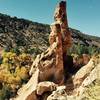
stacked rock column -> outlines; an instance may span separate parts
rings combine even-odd
[[[63,50],[64,55],[66,53],[68,48],[71,47],[72,42],[71,38],[71,34],[68,27],[67,15],[66,10],[66,1],[61,1],[57,7],[54,14],[54,20],[60,24],[61,32],[62,36],[63,40],[62,38]]]
[[[51,26],[51,33],[49,37],[49,42],[51,46],[54,42],[57,42],[57,47],[55,51],[56,58],[56,62],[55,73],[54,72],[56,83],[60,84],[63,83],[64,79],[64,68],[67,67],[66,64],[66,54],[68,49],[71,45],[71,34],[68,27],[67,17],[66,10],[66,1],[61,1],[57,7],[54,14],[54,19],[55,23],[52,25]]]
[[[60,85],[63,84],[64,80],[64,73],[63,75],[64,70],[62,69],[64,69],[63,62],[63,53],[62,40],[61,28],[59,23],[53,23],[55,24],[51,25],[51,35],[50,36],[52,37],[49,38],[51,46],[55,41],[57,44],[57,46],[55,50],[56,60],[55,68],[54,71],[55,69],[54,73],[55,71],[54,76],[54,82]]]

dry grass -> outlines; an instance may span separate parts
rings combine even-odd
[[[86,89],[84,93],[84,100],[100,100],[100,80],[97,80],[95,81],[90,85],[87,87],[86,88]]]

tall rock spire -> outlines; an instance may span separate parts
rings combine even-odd
[[[31,79],[30,80],[26,85],[26,89],[22,87],[23,88],[19,90],[21,91],[25,91],[23,95],[22,94],[20,95],[21,92],[19,92],[19,96],[14,100],[21,100],[22,98],[26,98],[22,100],[40,100],[38,99],[39,97],[37,91],[37,85],[42,82],[44,81],[45,84],[46,84],[45,81],[51,81],[59,85],[60,85],[64,84],[65,74],[64,75],[65,67],[65,61],[67,49],[71,46],[71,33],[69,32],[67,19],[66,10],[66,1],[61,1],[58,5],[55,11],[54,16],[54,22],[51,26],[51,32],[49,38],[50,47],[45,51],[42,54],[38,55],[34,61],[30,71],[30,75],[32,75]],[[47,85],[45,88],[44,86],[46,85],[43,86],[45,89],[42,89],[40,85],[40,90],[44,93],[51,89],[48,88],[51,87],[53,89],[52,87]],[[43,97],[41,93],[40,97]],[[32,83],[35,83],[35,86],[33,86],[34,84]],[[35,76],[35,81],[34,79]],[[26,96],[23,96],[24,95]]]
[[[68,67],[66,63],[66,57],[67,59],[66,54],[68,49],[71,45],[72,40],[71,39],[71,34],[68,27],[67,15],[66,10],[66,1],[61,1],[58,5],[55,10],[54,17],[54,22],[52,26],[51,24],[51,32],[49,38],[49,42],[51,46],[55,41],[57,44],[57,46],[55,50],[56,59],[56,63],[55,68],[56,69],[55,74],[55,78],[58,84],[63,82],[64,68],[67,67]]]
[[[55,10],[54,17],[54,19],[55,23],[59,23],[60,25],[62,37],[63,53],[65,54],[66,53],[68,48],[71,47],[72,42],[71,38],[71,34],[68,27],[67,15],[66,10],[66,1],[64,0],[65,1],[61,1],[58,5]],[[50,38],[53,37],[54,34],[51,33]],[[51,28],[51,30],[52,30],[52,29]],[[52,40],[51,39],[51,41],[52,41]]]

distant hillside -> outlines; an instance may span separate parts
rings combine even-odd
[[[48,25],[35,22],[34,22],[27,20],[23,19],[19,19],[16,17],[11,17],[7,15],[1,14],[0,12],[0,46],[6,48],[6,47],[9,48],[19,47],[22,48],[39,48],[41,52],[42,51],[47,48],[48,44],[49,45],[48,41],[48,37],[50,33],[50,26]],[[70,28],[71,33],[72,31],[72,35],[73,39],[75,45],[76,44],[80,43],[82,45],[89,46],[93,46],[99,48],[100,48],[100,37],[97,37],[84,34],[79,31],[75,29]]]

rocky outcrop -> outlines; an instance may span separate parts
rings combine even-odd
[[[52,92],[53,93],[49,96],[48,96],[47,100],[67,100],[67,94],[65,90],[66,88],[66,86],[60,86],[56,88],[58,89],[57,90]]]
[[[55,100],[53,99],[60,100],[86,100],[86,99],[90,100],[94,98],[98,98],[99,98],[99,94],[98,94],[100,91],[100,90],[93,88],[93,91],[91,86],[91,88],[92,92],[89,92],[89,96],[90,96],[92,97],[86,97],[88,96],[84,93],[87,91],[87,87],[89,87],[92,83],[92,86],[95,87],[96,84],[99,84],[98,87],[99,89],[100,85],[100,84],[98,83],[93,84],[95,83],[94,82],[98,80],[100,81],[100,73],[99,75],[100,71],[100,55],[93,57],[89,62],[89,63],[81,68],[75,75],[75,76],[72,77],[73,82],[74,86],[74,88],[71,94],[68,94],[68,87],[67,89],[68,81],[67,84],[64,86],[57,87],[57,89],[56,90],[52,92],[52,94],[48,96],[47,100]],[[71,81],[69,84],[71,85]],[[97,99],[93,99],[95,100]],[[91,95],[92,93],[92,96]],[[93,85],[94,84],[94,86]]]
[[[56,59],[56,63],[55,67],[56,65],[55,69],[56,68],[55,72],[55,76],[56,80],[58,80],[57,84],[58,83],[63,84],[62,83],[64,82],[64,66],[68,67],[65,65],[66,53],[69,48],[70,46],[71,48],[71,42],[72,42],[71,38],[71,34],[68,28],[68,25],[66,11],[66,3],[65,1],[61,1],[57,7],[54,14],[54,19],[55,23],[54,21],[53,25],[51,25],[51,32],[49,38],[50,45],[52,45],[55,41],[57,44],[57,46],[55,51]],[[60,83],[59,81],[59,80],[61,81],[62,79],[62,82]]]
[[[88,64],[82,67],[81,70],[80,70],[75,74],[74,78],[73,82],[74,80],[74,83],[80,86],[80,85],[85,78],[87,78],[87,77],[95,67],[97,64],[98,63],[94,61],[98,58],[94,57],[88,62]],[[99,60],[99,62],[100,62],[100,61]]]
[[[63,67],[64,69],[63,60],[63,48],[62,39],[62,35],[61,30],[60,23],[55,23],[51,26],[52,28],[51,27],[52,31],[51,34],[53,34],[54,34],[54,36],[52,35],[52,37],[50,36],[49,41],[50,41],[50,45],[54,44],[52,43],[57,43],[57,45],[54,51],[56,63],[55,61],[55,71],[54,75],[55,77],[56,83],[60,83],[61,79],[62,80],[61,85],[64,79],[63,72],[64,72]],[[54,39],[53,40],[55,41],[52,41],[52,39],[53,38],[56,38]]]
[[[64,84],[64,78],[65,80],[64,73],[64,58],[68,48],[71,46],[71,35],[68,29],[67,21],[66,16],[66,3],[65,1],[61,1],[58,6],[55,15],[54,14],[55,21],[51,26],[51,33],[49,38],[50,46],[46,51],[36,57],[35,61],[33,63],[30,73],[32,76],[31,80],[30,78],[31,81],[38,69],[38,73],[37,73],[35,86],[32,91],[29,88],[29,92],[27,89],[27,95],[24,96],[23,100],[25,100],[27,97],[27,100],[29,100],[30,97],[31,99],[33,94],[34,95],[33,98],[36,98],[36,95],[41,95],[44,93],[49,91],[49,92],[54,90],[55,85],[53,84],[56,83],[56,84],[60,85]],[[26,90],[25,87],[27,87],[31,88],[32,83],[30,84],[29,82],[25,85],[24,90],[23,88],[19,91],[18,95],[19,94],[21,94],[20,91],[24,92]],[[49,82],[42,82],[45,81],[51,81],[50,84]],[[18,97],[18,99],[20,99],[20,95]],[[55,83],[51,83],[52,82],[54,82]],[[61,16],[58,15],[60,14]],[[63,7],[64,5],[64,9]],[[61,9],[61,13],[60,11]],[[68,39],[67,37],[68,35]]]
[[[56,90],[57,86],[58,85],[52,82],[46,81],[38,83],[36,82],[34,83],[35,80],[31,80],[34,78],[30,78],[32,79],[18,91],[18,96],[16,98],[10,99],[13,100],[41,100],[41,98],[43,98],[42,100],[46,100],[47,99],[43,99],[48,97],[47,96],[51,93],[52,93],[52,91]],[[37,77],[34,79],[39,79]],[[34,74],[34,76],[36,75],[38,74]]]
[[[100,67],[100,55],[92,57],[90,61],[89,61],[87,65],[83,66],[75,75],[73,79],[73,80],[75,91],[77,91],[78,94],[82,94],[84,90],[85,87],[88,86],[94,81],[98,79],[99,81],[100,77],[99,79],[100,74],[99,73],[100,69],[99,71]]]
[[[33,63],[32,67],[29,74],[31,75],[29,82],[18,91],[18,95],[15,100],[54,100],[52,99],[61,100],[75,100],[75,98],[83,93],[85,86],[87,86],[91,83],[96,79],[99,77],[96,74],[95,77],[93,75],[96,70],[96,66],[99,66],[100,64],[100,56],[96,56],[91,59],[88,64],[84,66],[74,75],[69,75],[71,74],[66,75],[68,71],[67,68],[68,66],[66,62],[66,57],[67,59],[66,53],[69,48],[71,45],[72,40],[71,39],[71,34],[68,28],[68,24],[66,14],[66,1],[61,1],[57,7],[56,12],[55,10],[54,18],[55,22],[51,25],[51,31],[49,39],[50,45],[50,47],[45,51],[37,56]],[[89,79],[91,76],[92,81],[89,81]],[[66,81],[66,76],[67,76],[67,80]],[[78,98],[76,99],[77,100],[78,100]],[[79,100],[81,100],[80,98]],[[99,67],[98,68],[99,70]]]
[[[65,1],[61,1],[57,7],[56,10],[54,17],[55,21],[51,26],[51,32],[49,38],[50,47],[45,52],[41,54],[39,58],[35,60],[31,69],[31,70],[30,74],[34,68],[34,67],[38,67],[39,69],[39,81],[52,81],[58,84],[63,84],[64,82],[64,67],[67,49],[71,46],[71,33],[69,32],[67,19],[66,16],[66,3]],[[37,64],[35,63],[37,60]]]
[[[26,100],[26,98],[30,97],[31,98],[33,99],[31,99],[27,99],[30,100],[34,99],[32,100],[39,100],[35,98],[37,98],[37,97],[35,93],[37,87],[38,81],[39,70],[37,69],[34,73],[31,78],[26,85],[22,86],[23,87],[19,89],[17,93],[17,97],[10,100]]]
[[[66,2],[65,1],[61,1],[58,5],[55,10],[54,17],[54,21],[58,23],[59,23],[60,26],[59,26],[61,30],[61,32],[59,34],[61,33],[62,43],[63,48],[63,52],[66,53],[66,51],[70,46],[71,48],[72,41],[71,36],[71,32],[69,30],[67,18],[66,9]],[[51,40],[51,41],[56,39],[52,39],[52,38],[56,38],[55,37],[54,31],[53,33],[52,31],[49,37],[49,41],[51,37]],[[50,29],[53,30],[53,28]],[[51,42],[49,43],[51,44]]]
[[[48,82],[44,81],[46,82],[40,82],[37,86],[37,90],[36,91],[37,95],[41,95],[46,92],[51,92],[55,90],[56,90],[57,85],[52,82]]]

